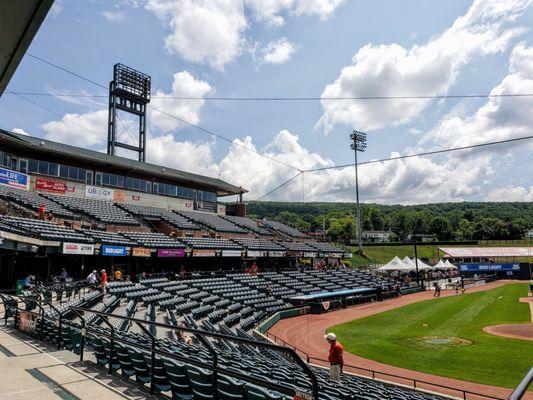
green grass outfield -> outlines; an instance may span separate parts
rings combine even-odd
[[[339,325],[327,330],[336,333],[340,341],[348,352],[373,360],[405,368],[458,379],[498,386],[514,388],[533,365],[533,342],[524,340],[510,339],[483,333],[483,327],[498,324],[531,322],[528,303],[518,303],[518,298],[527,296],[527,283],[505,285],[488,291],[460,295],[416,303],[394,310]],[[472,341],[472,345],[458,346],[432,347],[413,341],[413,338],[430,336],[445,337],[455,337]]]

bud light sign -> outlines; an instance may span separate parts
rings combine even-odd
[[[28,177],[26,174],[20,173],[3,168],[0,168],[0,184],[6,185],[12,187],[27,190]]]
[[[460,264],[458,269],[462,272],[478,272],[511,271],[520,271],[520,263],[506,263],[502,264],[482,263],[467,263],[465,264]]]

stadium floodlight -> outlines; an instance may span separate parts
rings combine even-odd
[[[367,145],[366,141],[367,137],[366,133],[354,130],[350,135],[351,143],[351,149],[354,150],[355,162],[355,175],[356,197],[356,223],[358,246],[358,251],[359,255],[362,255],[362,240],[361,217],[360,206],[359,201],[358,178],[358,166],[357,153],[358,151],[363,152],[366,150]]]
[[[113,155],[116,153],[116,148],[121,148],[138,153],[138,161],[145,162],[146,134],[146,105],[150,102],[151,88],[151,77],[134,69],[119,63],[114,65],[113,81],[110,82],[109,89],[108,137],[107,153]],[[135,145],[118,141],[117,125],[117,110],[131,114],[139,118],[138,129],[138,144]],[[130,127],[128,126],[125,131]]]

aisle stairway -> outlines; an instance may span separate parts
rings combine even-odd
[[[32,340],[9,327],[1,326],[0,331],[0,375],[2,379],[0,386],[0,398],[14,400],[78,400],[86,400],[103,399],[107,400],[140,399],[151,398],[136,385],[123,381],[118,377],[107,375],[90,360],[79,363],[79,358],[72,352],[65,350],[58,351],[50,347],[43,347],[42,343]]]

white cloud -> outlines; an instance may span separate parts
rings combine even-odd
[[[445,116],[436,127],[424,136],[420,143],[422,145],[437,145],[441,147],[455,147],[510,139],[530,135],[533,124],[533,115],[530,110],[530,102],[527,98],[515,97],[490,97],[484,105],[471,115],[465,117],[451,113]],[[498,95],[524,93],[533,93],[533,47],[527,47],[522,42],[513,49],[510,58],[509,74],[496,87],[492,89],[491,94]],[[524,143],[518,143],[519,146],[524,146]]]
[[[511,201],[522,202],[533,202],[533,186],[528,187],[530,188],[519,186],[505,186],[507,187],[498,188],[490,192],[487,197],[489,201],[500,202],[507,202]]]
[[[175,119],[156,111],[152,107],[156,108],[195,124],[199,123],[199,114],[206,101],[202,100],[187,100],[171,99],[174,97],[203,97],[215,91],[214,89],[208,82],[197,79],[187,71],[182,71],[174,74],[171,93],[166,93],[160,89],[155,92],[151,102],[149,122],[152,126],[164,132],[168,132],[182,127],[182,123]]]
[[[157,16],[167,24],[171,32],[165,39],[165,49],[172,54],[177,53],[187,61],[208,65],[221,71],[225,65],[240,55],[243,50],[244,43],[243,32],[247,27],[247,23],[242,2],[237,0],[149,0],[147,6],[149,10],[155,12]]]
[[[265,63],[282,64],[290,60],[293,54],[296,52],[297,48],[295,44],[290,42],[284,37],[274,41],[270,42],[261,52],[262,56],[262,61]]]
[[[101,12],[102,16],[107,20],[111,22],[115,22],[119,23],[124,21],[126,17],[123,11],[112,11],[106,10]]]
[[[322,20],[328,19],[333,13],[345,0],[244,0],[246,4],[251,10],[256,20],[263,22],[270,26],[277,27],[284,25],[285,21],[283,14],[299,17],[304,16],[317,16]]]
[[[404,95],[417,96],[437,95],[446,93],[455,82],[463,66],[478,57],[502,52],[507,48],[510,40],[522,32],[521,28],[506,26],[520,16],[531,0],[476,0],[466,14],[456,19],[451,27],[440,35],[433,38],[423,45],[414,45],[409,50],[397,44],[382,45],[365,44],[353,57],[353,64],[344,68],[334,83],[327,85],[321,97],[400,96]],[[324,112],[317,125],[329,132],[335,124],[345,124],[371,130],[403,124],[413,120],[430,104],[430,100],[401,99],[383,102],[365,101],[342,102],[322,101]]]
[[[53,121],[40,125],[46,133],[46,138],[51,140],[83,147],[100,145],[105,142],[107,135],[107,129],[108,109],[101,110],[80,114],[73,113],[71,114],[65,114],[61,120]]]
[[[14,128],[13,127],[12,132],[23,135],[30,136],[30,134],[23,129],[21,128]]]

